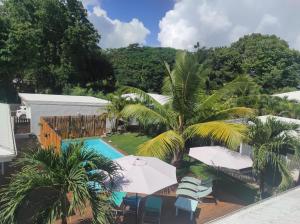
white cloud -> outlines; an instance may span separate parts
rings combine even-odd
[[[292,0],[208,0],[177,0],[174,5],[173,9],[168,11],[159,23],[160,31],[157,38],[162,46],[173,47],[183,49],[191,49],[196,42],[209,47],[212,46],[223,46],[237,40],[242,36],[249,33],[258,32],[266,34],[274,34],[288,41],[291,47],[300,49],[300,24],[299,26],[300,16],[299,12],[300,6],[300,1]]]
[[[260,22],[257,27],[256,31],[254,32],[263,33],[272,33],[272,30],[274,34],[275,32],[274,27],[275,29],[280,27],[279,19],[269,14],[265,14],[262,18]]]
[[[107,12],[98,5],[93,7],[93,11],[89,13],[88,18],[94,25],[97,30],[101,35],[100,46],[104,48],[112,48],[125,47],[133,43],[138,43],[145,44],[147,35],[151,32],[146,28],[142,22],[135,18],[134,18],[129,22],[124,22],[117,19],[111,19],[107,14]],[[93,2],[89,4],[94,4],[94,0]]]

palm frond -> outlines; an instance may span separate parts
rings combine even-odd
[[[177,132],[170,130],[163,133],[144,143],[138,147],[140,155],[144,155],[153,156],[164,159],[165,158],[169,155],[177,151],[183,150],[184,148],[184,140],[181,135],[180,136]]]
[[[184,132],[184,135],[186,139],[188,139],[194,137],[201,137],[205,138],[209,137],[213,140],[225,143],[227,146],[234,149],[235,148],[240,144],[245,137],[246,136],[247,128],[245,125],[225,122],[221,121],[213,121],[209,122],[201,123],[189,126]]]
[[[215,120],[223,120],[235,118],[245,118],[254,116],[255,112],[253,109],[245,107],[234,107],[222,110],[221,110],[205,119],[208,121]]]

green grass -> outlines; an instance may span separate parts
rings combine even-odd
[[[105,137],[104,140],[106,141],[110,144],[117,149],[124,151],[130,155],[135,155],[137,152],[137,147],[141,144],[145,142],[150,139],[151,139],[151,137],[139,134],[140,133],[125,133],[121,134],[115,134],[111,136]]]

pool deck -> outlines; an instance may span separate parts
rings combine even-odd
[[[189,213],[180,210],[178,216],[175,215],[175,209],[174,205],[176,198],[174,190],[177,187],[173,187],[170,192],[158,195],[163,198],[163,204],[161,220],[161,224],[200,224],[208,222],[217,218],[225,215],[231,212],[239,209],[245,206],[245,204],[237,198],[224,192],[216,191],[216,196],[217,200],[211,197],[204,199],[202,203],[199,203],[196,212],[194,221],[190,221],[189,217]],[[92,217],[91,208],[87,207],[85,216],[73,215],[69,220],[71,224],[91,224],[90,218]],[[136,219],[135,215],[127,215],[129,216],[123,217],[116,223],[125,224],[132,224],[136,223]],[[143,198],[141,205],[139,213],[142,214],[143,212],[144,200]],[[58,220],[55,224],[61,224]],[[141,223],[141,220],[138,221]]]

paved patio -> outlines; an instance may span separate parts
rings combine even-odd
[[[218,191],[216,192],[216,196],[217,200],[211,197],[209,197],[203,200],[203,203],[199,203],[198,207],[196,211],[195,218],[192,222],[189,218],[189,213],[180,210],[178,216],[175,215],[175,209],[174,205],[176,198],[173,190],[169,193],[160,195],[163,199],[163,204],[161,220],[161,224],[202,224],[222,216],[236,210],[241,208],[246,205],[237,198],[224,192]],[[88,208],[86,214],[84,217],[76,215],[70,218],[70,223],[75,224],[90,224],[91,210],[92,209]],[[119,223],[126,224],[132,224],[136,223],[136,219],[135,215],[129,215],[121,219]],[[143,211],[143,204],[144,200],[142,200],[140,213],[141,215]],[[60,223],[58,220],[56,224]],[[138,221],[141,223],[141,220]]]
[[[176,198],[175,193],[176,187],[174,187],[169,189],[169,191],[161,193],[160,195],[163,199],[163,206],[162,211],[161,224],[202,224],[222,216],[240,208],[246,205],[245,203],[235,196],[222,191],[222,189],[216,189],[215,193],[217,201],[210,197],[204,200],[203,203],[200,203],[196,211],[195,218],[192,222],[189,218],[189,213],[180,210],[178,216],[175,215],[175,209],[174,205]],[[73,215],[69,220],[71,224],[91,224],[90,219],[92,216],[91,209],[87,207],[85,216]],[[25,139],[23,140],[17,140],[17,145],[22,147],[18,147],[19,151],[19,157],[21,151],[26,151],[27,147],[33,146],[36,142],[31,139]],[[9,176],[10,173],[16,172],[16,169],[6,165],[6,175],[1,177],[0,178],[0,185],[7,183],[7,179],[5,177]],[[122,218],[122,224],[136,224],[136,219],[135,215],[129,215]],[[140,215],[143,211],[144,198],[141,204]],[[60,220],[55,223],[60,224]]]

